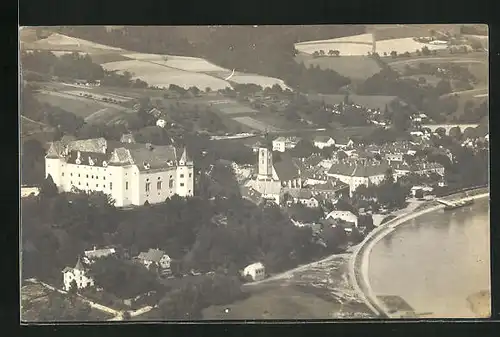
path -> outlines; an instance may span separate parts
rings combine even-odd
[[[478,63],[485,64],[489,63],[487,58],[483,59],[458,57],[426,57],[424,58],[419,58],[404,60],[399,60],[391,62],[388,62],[388,65],[391,66],[399,64],[406,64],[422,62],[429,61],[440,61],[454,63]]]
[[[24,119],[30,122],[32,122],[42,126],[46,127],[49,125],[36,121],[31,119],[23,115],[20,115],[22,120],[23,119]]]
[[[482,92],[486,90],[487,92],[488,88],[486,87],[479,87],[481,88],[477,88],[469,90],[459,91],[453,92],[440,96],[441,98],[446,97],[450,97],[455,95],[466,94],[476,92]],[[485,95],[487,95],[486,93]]]
[[[115,316],[107,321],[119,321],[123,320],[123,312],[111,308],[98,303],[92,301],[84,297],[77,293],[78,298],[89,305],[89,306],[93,308],[109,314],[114,315]],[[68,292],[54,287],[50,285],[38,280],[34,278],[26,279],[26,281],[33,283],[39,284],[49,289],[60,293],[66,295],[68,294]],[[130,312],[130,317],[135,317],[143,314],[148,312],[154,308],[150,306],[146,306],[144,307]]]

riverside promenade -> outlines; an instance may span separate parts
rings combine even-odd
[[[402,318],[397,314],[389,314],[387,309],[383,303],[379,300],[372,290],[368,279],[369,259],[370,252],[377,242],[390,233],[397,227],[410,220],[424,214],[436,211],[445,207],[444,205],[437,205],[433,202],[429,202],[427,208],[418,207],[420,210],[408,212],[397,217],[386,223],[381,225],[371,232],[356,249],[353,254],[349,263],[349,275],[351,283],[360,298],[361,298],[377,317],[386,318]],[[453,202],[465,199],[477,199],[484,198],[489,196],[489,191],[486,187],[470,191],[465,195],[461,192],[442,198],[448,201]]]

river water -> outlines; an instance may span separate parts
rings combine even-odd
[[[476,317],[470,309],[466,297],[483,290],[490,290],[490,254],[489,199],[485,198],[476,201],[474,205],[451,211],[440,210],[411,220],[397,228],[377,243],[370,254],[368,276],[374,295],[396,295],[402,297],[418,313],[433,313],[432,317],[451,318],[465,318]]]

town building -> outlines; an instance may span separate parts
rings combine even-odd
[[[326,175],[333,177],[349,185],[349,192],[351,196],[358,186],[363,185],[369,186],[370,184],[379,185],[384,180],[386,172],[390,167],[386,162],[373,160],[371,161],[355,161],[354,162],[343,161],[332,165],[332,166]]]
[[[161,128],[165,128],[165,127],[167,124],[167,122],[163,119],[159,119],[156,121],[156,125]]]
[[[335,145],[335,141],[332,137],[326,136],[315,136],[313,140],[313,145],[321,149]]]
[[[288,202],[297,204],[299,203],[307,207],[311,208],[315,208],[319,207],[319,201],[314,196],[311,190],[303,188],[301,189],[284,189],[284,195],[288,195]]]
[[[279,137],[272,141],[273,152],[274,151],[280,152],[284,152],[287,150],[293,149],[299,143],[300,139],[301,138],[293,137]]]
[[[336,210],[327,214],[325,218],[328,219],[332,219],[336,220],[339,219],[349,223],[353,223],[355,227],[358,227],[358,219],[356,215],[349,211],[342,211]]]
[[[291,189],[300,189],[302,186],[301,172],[288,153],[273,153],[269,147],[261,145],[258,152],[258,172],[254,187],[261,194],[264,199],[270,199],[279,204],[281,200],[282,190],[283,187],[287,187]]]
[[[68,141],[57,141],[52,143],[45,158],[46,175],[51,177],[60,192],[69,192],[77,190],[88,191],[98,191],[110,195],[117,207],[160,203],[175,195],[186,197],[194,195],[194,174],[193,161],[189,158],[186,148],[178,148],[172,145],[162,146],[135,143],[130,135],[122,137],[123,142],[110,141],[103,138]]]
[[[62,272],[63,274],[63,278],[64,290],[69,291],[71,287],[72,282],[75,281],[78,289],[82,289],[88,287],[94,286],[94,281],[88,274],[88,270],[81,261],[79,257],[74,268],[68,267],[64,268]]]
[[[253,281],[257,281],[262,280],[264,279],[266,275],[265,273],[265,269],[264,265],[260,262],[256,262],[256,263],[251,264],[244,268],[242,273],[243,277],[250,277]]]
[[[94,263],[97,259],[113,255],[117,252],[114,248],[108,248],[98,249],[94,246],[92,250],[86,251],[85,250],[83,259],[86,264],[90,264]]]
[[[141,252],[135,259],[141,263],[147,268],[156,268],[161,273],[170,272],[171,258],[164,251],[157,249],[149,249],[149,252]]]

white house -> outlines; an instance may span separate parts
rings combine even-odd
[[[115,254],[116,252],[114,248],[108,248],[98,249],[94,246],[92,250],[86,251],[85,250],[83,259],[86,264],[90,264],[94,263],[97,259]]]
[[[287,150],[292,149],[297,145],[300,140],[299,138],[295,137],[279,137],[272,141],[273,151],[284,152]]]
[[[135,258],[138,260],[147,268],[154,266],[158,267],[162,271],[170,271],[171,258],[163,251],[158,249],[149,249],[149,252],[142,252]]]
[[[163,119],[159,119],[156,121],[156,125],[161,128],[165,128],[165,127],[167,124],[167,122]]]
[[[340,219],[344,221],[354,223],[355,227],[359,226],[358,225],[358,219],[356,215],[349,211],[333,211],[328,214],[327,213],[326,219]]]
[[[50,175],[60,192],[70,192],[75,189],[86,191],[99,191],[109,195],[115,200],[115,206],[120,207],[134,205],[152,204],[163,202],[174,195],[185,197],[194,195],[194,173],[193,162],[188,156],[186,149],[173,146],[157,146],[149,144],[137,144],[129,137],[123,137],[124,142],[109,141],[103,138],[70,141],[62,140],[51,143],[45,159],[46,176]]]
[[[21,190],[21,197],[23,198],[28,197],[32,195],[35,196],[39,194],[40,190],[38,187],[23,187],[22,185]]]
[[[356,160],[354,163],[344,162],[340,162],[333,165],[328,172],[327,175],[335,178],[344,183],[349,185],[350,196],[356,190],[358,186],[363,185],[367,186],[371,184],[378,185],[384,180],[385,174],[389,168],[389,165],[385,162],[371,161],[362,163]]]
[[[313,145],[321,149],[335,145],[335,141],[332,137],[326,136],[317,136],[313,138]]]
[[[253,281],[257,281],[261,280],[265,278],[265,269],[264,265],[260,262],[256,262],[245,267],[242,273],[243,276],[246,277],[248,276],[252,278]]]
[[[74,268],[67,267],[62,271],[63,275],[63,280],[64,288],[67,292],[69,290],[73,281],[75,281],[78,289],[89,287],[94,285],[94,281],[88,274],[88,272],[84,265],[81,262],[79,257]]]

